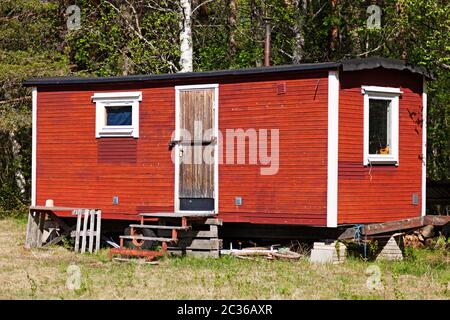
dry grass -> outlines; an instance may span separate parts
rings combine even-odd
[[[450,299],[450,271],[449,256],[444,251],[432,252],[424,251],[416,252],[416,258],[401,262],[376,263],[382,271],[381,281],[383,288],[377,289],[369,289],[366,284],[368,277],[366,270],[370,264],[359,260],[350,260],[341,265],[311,265],[305,260],[293,262],[256,260],[251,261],[225,257],[216,260],[212,259],[173,258],[162,260],[159,265],[145,265],[137,263],[108,262],[106,249],[98,256],[76,254],[60,246],[45,250],[24,250],[23,245],[25,225],[17,220],[0,220],[0,299]],[[81,271],[81,287],[76,290],[67,290],[66,283],[69,275],[66,269],[71,265],[77,265]]]

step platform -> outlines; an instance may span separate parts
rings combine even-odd
[[[120,236],[120,248],[110,249],[110,257],[111,261],[116,255],[128,259],[132,257],[139,258],[144,258],[148,261],[164,256],[168,251],[168,244],[170,244],[170,254],[179,254],[183,252],[188,254],[195,253],[195,255],[218,257],[221,243],[218,238],[218,226],[222,225],[222,221],[216,218],[218,214],[210,212],[156,212],[152,213],[140,213],[140,223],[130,224],[130,235],[124,235]],[[161,250],[144,250],[142,247],[145,241],[153,241],[161,243]],[[141,233],[146,229],[154,229],[156,236],[145,236]],[[160,224],[146,224],[145,218],[150,218],[157,219]],[[131,240],[135,248],[126,248],[124,245],[124,240]]]
[[[203,212],[199,211],[201,212],[167,212],[145,213],[140,213],[139,215],[143,217],[156,218],[184,218],[182,217],[191,218],[205,218],[214,217],[218,215],[216,213],[208,212]]]

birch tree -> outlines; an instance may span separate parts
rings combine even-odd
[[[192,5],[190,0],[180,0],[180,61],[179,63],[181,68],[179,72],[193,72],[193,51],[192,28]]]
[[[295,13],[295,20],[293,28],[294,36],[294,42],[292,58],[292,63],[297,64],[303,62],[305,55],[305,17],[307,9],[307,0],[293,0],[293,2]]]

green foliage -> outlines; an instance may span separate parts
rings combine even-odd
[[[404,260],[392,263],[392,272],[401,275],[409,275],[422,276],[426,274],[431,274],[436,273],[439,271],[444,271],[448,270],[448,251],[437,249],[416,249],[409,247],[405,248]]]
[[[298,62],[306,63],[376,55],[404,59],[411,63],[425,66],[434,73],[436,80],[428,84],[428,177],[435,180],[450,179],[449,145],[450,141],[450,45],[450,4],[444,0],[402,0],[396,1],[340,0],[334,9],[328,0],[307,1],[293,0],[218,0],[207,2],[192,0],[193,24],[194,69],[198,71],[262,66],[266,18],[270,18],[272,44],[271,49],[271,63],[277,65]],[[9,194],[12,199],[0,204],[0,208],[11,208],[11,203],[19,206],[28,204],[30,191],[31,117],[30,90],[20,85],[23,80],[30,77],[67,75],[100,76],[177,72],[179,68],[179,43],[180,21],[179,4],[177,0],[144,1],[140,0],[76,0],[71,2],[66,0],[1,0],[0,5],[0,179],[2,194]],[[382,9],[382,28],[378,30],[367,30],[367,6],[377,3]],[[81,30],[67,30],[65,9],[73,3],[81,7]],[[335,40],[330,36],[332,28],[338,31]],[[25,186],[21,185],[19,177],[24,178]]]

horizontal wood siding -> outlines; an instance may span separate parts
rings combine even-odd
[[[422,87],[421,77],[405,72],[393,71],[376,69],[376,70],[341,73],[340,78],[341,84],[339,104],[339,149],[338,194],[338,224],[351,223],[381,222],[419,216],[421,211],[421,178],[422,130],[421,126],[422,106]],[[403,92],[399,100],[399,167],[391,165],[363,166],[363,124],[364,120],[363,99],[361,92],[361,85],[369,85],[389,87],[400,87]],[[413,205],[412,198],[414,193],[418,194],[419,198],[418,205]]]
[[[71,207],[93,207],[102,209],[106,218],[133,216],[141,210],[150,211],[173,211],[174,169],[168,147],[175,121],[174,87],[143,89],[138,89],[143,92],[143,98],[140,104],[140,122],[141,130],[139,139],[125,138],[95,138],[95,106],[91,98],[94,92],[106,92],[113,89],[118,89],[130,91],[136,90],[122,87],[90,89],[83,91],[60,91],[54,92],[47,90],[38,92],[37,151],[37,204],[42,205],[46,199],[54,199],[55,205]],[[119,196],[119,205],[113,205],[113,196]]]
[[[224,221],[240,222],[288,224],[326,225],[327,145],[327,89],[328,83],[327,72],[299,76],[295,79],[284,79],[254,82],[221,84],[219,88],[219,127],[223,135],[224,160],[219,169],[219,211]],[[280,148],[279,153],[279,171],[274,175],[260,175],[260,167],[269,167],[259,164],[249,164],[249,145],[247,140],[245,165],[225,163],[226,157],[226,129],[256,129],[257,133],[261,129],[279,129]],[[242,205],[236,206],[235,197],[242,197]]]
[[[174,167],[168,145],[175,123],[175,96],[174,83],[162,84],[158,87],[145,88],[120,85],[108,86],[90,86],[75,90],[62,87],[40,89],[38,95],[37,148],[37,205],[43,205],[46,199],[53,199],[57,206],[102,208],[104,218],[133,219],[138,212],[174,211]],[[229,129],[280,129],[280,168],[277,174],[270,176],[260,176],[260,164],[219,164],[219,213],[224,222],[237,221],[257,223],[326,225],[327,119],[327,72],[309,73],[271,76],[264,79],[250,78],[221,81],[219,78],[208,83],[219,83],[219,129],[224,133]],[[143,95],[140,105],[140,135],[138,139],[120,138],[95,138],[95,106],[91,98],[94,93],[113,91],[142,91]],[[235,196],[242,196],[242,206],[235,206]],[[113,205],[113,196],[119,196],[119,205]]]

